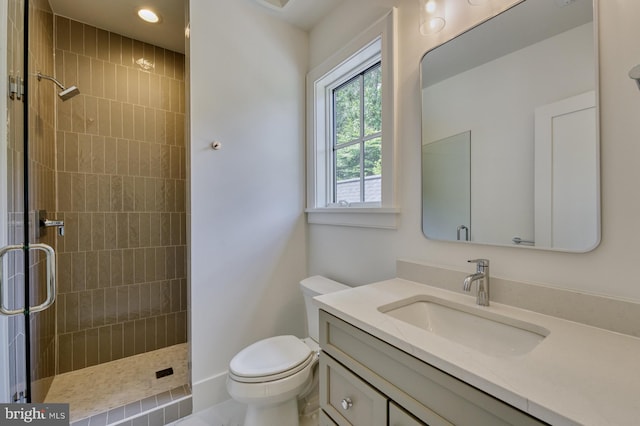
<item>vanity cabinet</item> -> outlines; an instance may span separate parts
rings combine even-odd
[[[510,425],[525,426],[546,424],[521,411],[451,376],[324,311],[320,311],[320,345],[322,349],[320,360],[320,387],[321,425],[358,426],[377,426],[456,425],[491,426]]]

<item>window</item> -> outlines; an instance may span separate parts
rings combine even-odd
[[[374,66],[360,73],[332,91],[333,151],[333,172],[331,180],[333,181],[333,202],[339,205],[358,203],[381,202],[381,133],[382,101],[381,65],[378,61]]]
[[[324,63],[309,73],[307,82],[309,103],[308,124],[308,188],[307,209],[309,222],[354,226],[365,226],[395,228],[396,213],[394,163],[395,159],[394,138],[395,116],[394,42],[395,15],[393,10]]]

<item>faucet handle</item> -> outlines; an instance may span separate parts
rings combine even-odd
[[[468,263],[476,263],[479,271],[480,270],[489,267],[489,265],[490,261],[487,259],[471,259],[473,260],[468,260]]]

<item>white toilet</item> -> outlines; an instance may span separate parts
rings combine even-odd
[[[298,400],[317,390],[317,382],[314,378],[319,350],[319,331],[318,308],[312,299],[315,296],[351,288],[321,276],[312,276],[301,281],[300,286],[303,293],[307,317],[308,338],[301,339],[290,335],[276,336],[259,341],[241,350],[230,362],[227,383],[227,389],[231,397],[236,401],[247,404],[247,409],[244,426],[298,425]]]

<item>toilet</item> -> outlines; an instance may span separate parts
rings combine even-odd
[[[320,348],[318,344],[319,334],[319,311],[313,300],[314,296],[330,293],[350,288],[345,285],[320,276],[312,276],[301,281],[300,286],[304,297],[307,319],[307,329],[309,337],[303,339],[290,335],[276,336],[261,340],[245,348],[233,357],[229,365],[229,372],[227,380],[227,390],[233,399],[247,405],[247,409],[244,426],[284,425],[298,426],[298,399],[307,398],[313,393],[318,393],[316,367]]]

